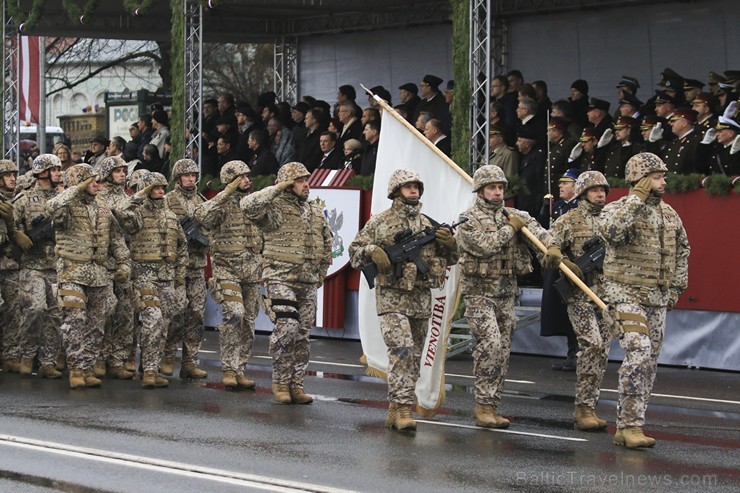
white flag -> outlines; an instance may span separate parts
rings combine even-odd
[[[471,178],[451,160],[436,150],[428,140],[383,101],[378,100],[383,108],[372,199],[372,215],[376,214],[390,207],[391,203],[386,194],[388,180],[393,171],[400,168],[411,168],[419,173],[424,183],[424,192],[421,198],[423,213],[441,223],[452,224],[462,212],[468,209],[474,201]],[[459,282],[458,266],[448,268],[449,275],[443,288],[438,290],[432,290],[432,313],[420,364],[420,377],[416,385],[417,409],[423,416],[432,416],[441,406],[444,401],[444,369],[451,318],[456,308]],[[375,290],[370,290],[363,276],[359,292],[359,329],[363,350],[369,373],[385,375],[389,364],[386,347],[381,334],[375,301]]]

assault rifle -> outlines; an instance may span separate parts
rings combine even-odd
[[[188,242],[193,247],[209,247],[209,239],[202,234],[198,223],[191,217],[185,216],[180,221]]]
[[[35,247],[45,240],[55,241],[55,232],[53,226],[51,217],[39,213],[31,222],[31,228],[25,231],[26,234],[33,243]]]
[[[581,270],[585,277],[584,283],[591,287],[594,283],[594,276],[597,271],[602,271],[604,262],[605,252],[605,246],[600,238],[595,237],[585,242],[583,246],[584,254],[577,258],[574,262]],[[554,284],[555,287],[563,300],[569,299],[574,294],[574,287],[565,276],[561,276]]]
[[[388,247],[382,247],[388,256],[392,266],[394,279],[398,279],[402,277],[403,273],[403,265],[407,262],[414,262],[417,268],[417,272],[425,277],[429,271],[429,267],[425,261],[420,257],[421,248],[425,245],[435,241],[435,233],[438,229],[443,228],[452,229],[469,220],[463,216],[460,221],[451,225],[441,224],[437,224],[430,228],[426,228],[420,232],[415,234],[409,229],[399,232],[394,238],[394,244]],[[371,290],[375,286],[374,282],[378,272],[377,265],[372,261],[364,265],[360,269],[364,275]]]

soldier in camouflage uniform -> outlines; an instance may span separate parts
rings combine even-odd
[[[0,317],[3,321],[0,331],[1,356],[4,371],[17,373],[20,365],[20,353],[18,323],[19,264],[12,250],[17,246],[15,238],[15,226],[12,201],[16,185],[17,167],[14,162],[7,160],[0,160]]]
[[[182,354],[180,378],[206,379],[208,372],[198,367],[198,355],[204,331],[204,314],[206,299],[205,268],[207,264],[207,254],[208,246],[204,240],[200,242],[188,239],[189,264],[185,274],[187,306],[183,312],[178,312],[171,323],[164,351],[164,360],[160,368],[161,373],[172,376],[178,346],[182,343]],[[198,164],[189,158],[176,161],[172,171],[172,177],[175,183],[174,189],[164,197],[166,205],[177,216],[179,221],[193,219],[196,210],[206,199],[198,193],[197,186],[199,174]],[[200,228],[196,231],[200,234]]]
[[[134,340],[135,336],[133,293],[132,283],[128,276],[124,279],[119,276],[119,280],[113,282],[113,288],[116,299],[115,307],[106,321],[102,353],[98,358],[94,370],[98,379],[104,375],[106,362],[108,375],[119,379],[129,379],[133,377],[135,369],[131,354],[135,352]],[[127,165],[120,157],[112,156],[100,161],[96,167],[99,183],[103,185],[96,197],[98,203],[111,211],[124,231],[124,236],[138,227],[137,216],[131,209],[130,197],[125,190],[125,184]],[[108,266],[109,273],[113,275],[118,268],[116,262],[111,259]]]
[[[458,260],[456,244],[450,228],[439,228],[436,232],[436,241],[422,247],[420,256],[429,266],[429,274],[425,276],[418,272],[415,263],[409,261],[403,265],[403,277],[395,279],[390,261],[384,249],[396,243],[396,235],[409,228],[415,234],[432,227],[432,221],[421,212],[422,204],[418,201],[423,193],[423,183],[418,173],[410,169],[400,169],[393,172],[389,180],[387,197],[393,201],[390,208],[372,217],[358,234],[349,247],[352,266],[358,268],[369,262],[374,262],[378,268],[379,273],[376,279],[376,306],[384,341],[388,349],[389,366],[388,373],[388,388],[389,410],[385,425],[401,431],[417,429],[411,414],[415,388],[420,372],[421,353],[428,329],[431,312],[431,289],[443,287],[447,267],[455,264]]]
[[[87,164],[76,164],[64,172],[66,190],[48,202],[47,207],[53,218],[56,234],[57,271],[59,304],[64,316],[64,324],[60,327],[70,369],[69,382],[71,388],[99,387],[102,381],[93,374],[93,367],[102,351],[105,321],[113,311],[115,304],[113,280],[120,283],[128,279],[131,272],[129,254],[121,229],[111,211],[95,199],[100,188],[93,168]],[[111,261],[117,266],[112,280],[107,268]]]
[[[587,431],[606,429],[607,422],[595,415],[595,407],[599,398],[600,388],[607,362],[610,338],[609,329],[601,318],[601,312],[580,289],[574,289],[571,296],[566,300],[568,315],[577,338],[579,350],[576,369],[577,380],[576,385],[574,420],[576,429]],[[575,192],[579,200],[577,207],[568,214],[561,216],[551,227],[550,232],[559,247],[574,260],[584,254],[584,243],[599,237],[599,216],[606,202],[609,186],[603,174],[597,171],[585,171],[576,179]],[[593,291],[599,295],[602,272],[593,270],[593,276],[588,283]],[[577,275],[583,279],[583,274],[577,266],[571,266]]]
[[[133,263],[133,285],[140,315],[141,325],[140,343],[141,349],[141,365],[144,371],[142,382],[144,388],[166,387],[169,383],[167,379],[161,377],[158,372],[170,323],[173,317],[185,308],[185,273],[188,263],[187,242],[177,216],[166,208],[164,198],[167,179],[159,173],[148,173],[141,178],[140,187],[144,188],[136,193],[136,198],[142,200],[144,204],[133,207],[141,228],[132,232],[130,252]]]
[[[662,200],[665,189],[666,164],[657,156],[650,153],[640,153],[629,159],[626,168],[626,181],[632,184],[629,195],[607,205],[603,211],[600,231],[607,243],[603,286],[604,300],[615,308],[621,330],[617,335],[625,356],[619,371],[619,399],[617,411],[617,430],[613,443],[631,448],[652,447],[656,440],[643,434],[646,407],[657,374],[657,363],[665,331],[666,312],[674,306],[688,284],[688,259],[690,248],[686,232],[676,211]]]
[[[240,206],[248,219],[253,221],[260,227],[264,239],[263,262],[263,277],[268,298],[266,302],[269,310],[275,315],[275,327],[270,338],[270,353],[273,358],[272,390],[275,400],[281,403],[310,404],[314,399],[305,393],[303,387],[305,372],[309,359],[309,336],[316,315],[317,290],[322,284],[331,261],[332,233],[321,208],[317,203],[307,201],[310,192],[308,181],[310,174],[302,163],[290,162],[282,166],[277,174],[276,185],[251,194],[241,200]]]
[[[527,274],[533,270],[527,246],[537,253],[544,268],[555,269],[563,256],[549,233],[524,211],[509,209],[508,219],[504,214],[504,197],[508,181],[500,167],[486,164],[474,173],[473,191],[477,196],[475,204],[460,216],[469,220],[458,228],[456,236],[460,257],[462,294],[466,304],[465,316],[477,343],[473,355],[476,380],[475,391],[475,417],[477,426],[496,428],[508,428],[510,421],[497,413],[508,368],[511,341],[516,322],[514,304],[517,293],[517,276]],[[527,238],[517,234],[524,225],[549,249],[544,257]]]
[[[31,375],[34,358],[38,355],[39,367],[39,376],[50,378],[61,378],[61,373],[55,367],[61,344],[59,330],[61,323],[61,317],[53,287],[57,282],[54,240],[47,238],[39,241],[39,244],[25,243],[28,238],[22,231],[31,229],[33,221],[48,218],[46,203],[57,195],[57,187],[61,181],[60,177],[62,164],[57,156],[50,154],[41,154],[32,162],[32,171],[37,180],[35,186],[22,194],[14,204],[14,216],[17,242],[24,250],[21,261],[19,304],[22,308],[19,319],[21,357],[19,371],[22,375]]]
[[[256,383],[244,375],[251,352],[254,338],[254,324],[258,311],[259,284],[262,268],[262,234],[254,223],[246,218],[239,207],[239,203],[250,191],[249,167],[242,161],[228,161],[220,171],[220,181],[226,185],[224,190],[196,210],[196,218],[210,233],[213,276],[209,282],[215,299],[221,304],[223,320],[219,327],[219,338],[223,376],[222,381],[226,389],[253,389]]]

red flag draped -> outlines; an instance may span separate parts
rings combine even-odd
[[[39,120],[40,96],[40,73],[39,69],[40,55],[40,50],[39,37],[35,36],[21,36],[20,57],[20,66],[18,71],[20,88],[20,103],[19,108],[20,120],[37,124]]]

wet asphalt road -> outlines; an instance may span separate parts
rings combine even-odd
[[[612,492],[740,491],[740,378],[738,374],[661,367],[648,412],[647,432],[659,441],[654,450],[632,451],[613,446],[617,364],[610,363],[597,411],[610,425],[607,434],[573,431],[571,417],[575,374],[550,370],[556,359],[514,355],[500,412],[513,420],[509,432],[474,429],[471,356],[461,355],[447,363],[448,398],[441,413],[432,422],[420,421],[416,434],[402,434],[384,429],[385,385],[381,380],[363,376],[359,363],[360,343],[320,339],[312,341],[311,374],[306,380],[306,390],[317,398],[311,406],[286,406],[272,403],[266,336],[258,336],[248,374],[258,381],[257,391],[227,392],[221,387],[216,332],[207,332],[202,361],[210,376],[206,382],[186,382],[173,377],[169,389],[141,390],[139,381],[104,381],[102,389],[68,390],[66,380],[54,381],[0,374],[0,491],[228,492],[233,491],[361,491],[376,492],[435,491]]]

